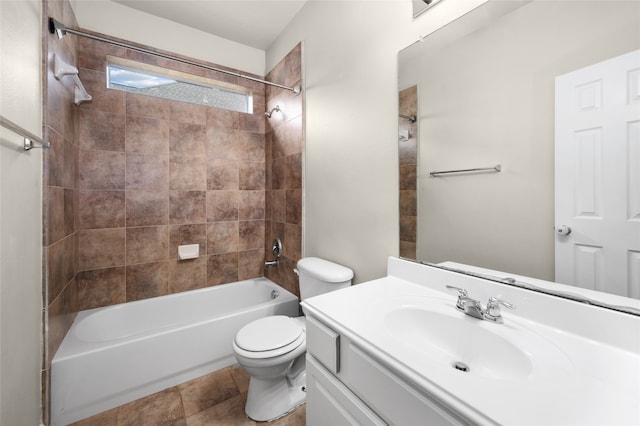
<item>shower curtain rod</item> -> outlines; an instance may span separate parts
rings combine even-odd
[[[301,87],[297,86],[291,87],[249,76],[234,72],[205,65],[185,59],[180,58],[170,55],[121,42],[64,26],[63,24],[50,17],[49,18],[49,30],[51,34],[56,34],[58,38],[62,38],[67,33],[111,44],[143,53],[149,54],[176,61],[189,65],[195,66],[209,70],[226,74],[264,84],[291,91],[297,95],[301,93]]]

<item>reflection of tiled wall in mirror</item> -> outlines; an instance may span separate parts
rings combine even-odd
[[[398,138],[399,166],[399,179],[400,239],[400,256],[416,260],[416,233],[417,211],[417,122],[417,86],[412,86],[399,92],[399,113],[398,124],[399,134]]]

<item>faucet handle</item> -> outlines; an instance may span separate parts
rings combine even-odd
[[[504,306],[510,309],[514,309],[517,307],[516,306],[498,297],[491,297],[487,306],[488,308],[490,307],[495,308],[499,308],[499,304],[500,305]]]
[[[502,322],[502,318],[500,310],[500,305],[510,309],[515,309],[516,306],[497,297],[490,297],[484,314],[485,319],[500,323]]]
[[[467,296],[468,294],[467,290],[463,288],[458,287],[449,285],[446,285],[446,288],[449,289],[453,289],[458,291],[459,296]]]
[[[449,289],[457,290],[458,292],[458,298],[456,304],[456,308],[459,310],[464,311],[465,307],[465,303],[463,299],[468,297],[468,293],[466,289],[454,286],[448,285],[446,285],[446,288]]]

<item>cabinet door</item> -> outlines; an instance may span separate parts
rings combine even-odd
[[[387,425],[382,420],[354,395],[340,382],[320,365],[311,355],[307,354],[306,358],[307,392],[307,406],[306,410],[307,426],[323,426],[330,425],[334,426],[367,425]]]
[[[362,401],[374,408],[379,415],[391,424],[398,425],[460,426],[468,424],[464,420],[459,418],[454,412],[406,383],[390,371],[346,339],[343,339],[344,343],[342,350],[345,362],[341,378]]]

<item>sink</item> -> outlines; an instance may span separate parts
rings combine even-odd
[[[393,339],[407,350],[420,355],[426,361],[442,363],[451,369],[452,374],[467,374],[494,380],[520,380],[530,378],[538,374],[555,374],[571,370],[569,360],[556,346],[525,326],[506,320],[504,324],[498,324],[473,318],[456,310],[454,305],[437,299],[430,300],[426,303],[416,304],[406,304],[387,310],[383,319],[386,330]]]

